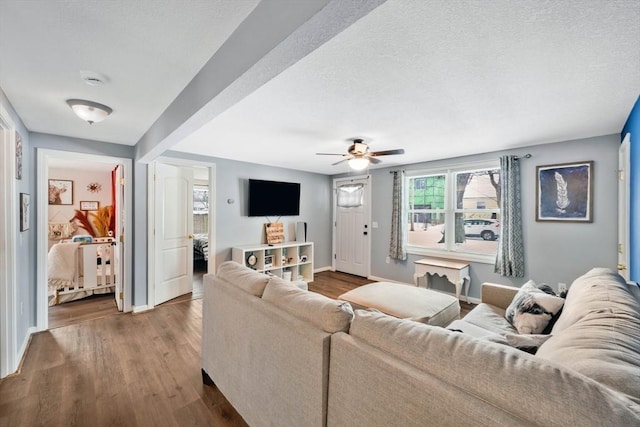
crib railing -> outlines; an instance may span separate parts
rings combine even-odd
[[[58,290],[58,294],[69,294],[83,291],[87,291],[109,287],[115,285],[116,279],[115,275],[116,269],[115,253],[116,247],[116,243],[113,238],[96,238],[90,243],[83,243],[78,248],[75,279],[73,284],[63,289]]]

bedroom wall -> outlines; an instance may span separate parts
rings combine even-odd
[[[49,169],[49,180],[65,180],[73,182],[72,205],[59,205],[49,204],[48,209],[48,216],[49,222],[68,222],[75,216],[75,210],[80,210],[80,201],[97,201],[100,208],[111,205],[112,194],[111,183],[111,172],[103,170],[84,170],[53,167]],[[93,192],[86,187],[91,183],[96,183],[101,186],[101,190]],[[83,228],[79,228],[75,234],[89,234]]]
[[[407,171],[463,164],[499,158],[503,154],[521,155],[529,153],[534,157],[521,160],[522,200],[526,265],[525,278],[505,278],[493,273],[493,264],[471,263],[471,287],[469,293],[470,297],[479,298],[481,283],[485,281],[519,286],[530,279],[556,286],[558,282],[572,283],[575,278],[595,266],[616,268],[617,230],[617,155],[620,141],[619,134],[599,137],[525,147],[518,149],[409,165],[398,167]],[[535,184],[536,166],[588,160],[594,160],[594,223],[556,223],[535,221]],[[372,231],[371,275],[412,284],[415,261],[425,256],[409,254],[408,261],[385,263],[390,240],[392,177],[388,171],[394,168],[372,170],[372,221],[379,222],[379,228]],[[449,292],[453,292],[453,287],[438,279],[435,287]]]

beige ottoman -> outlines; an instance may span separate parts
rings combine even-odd
[[[445,327],[454,320],[458,319],[460,312],[459,302],[455,297],[424,288],[417,287],[413,285],[387,282],[378,282],[358,287],[339,296],[339,299],[349,302],[355,309],[363,309],[372,308],[389,315],[396,317],[433,325]]]

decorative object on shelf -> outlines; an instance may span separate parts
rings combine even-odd
[[[264,260],[264,264],[265,268],[271,268],[273,265],[273,255],[265,255]]]
[[[288,271],[283,271],[283,275],[282,276],[283,280],[287,281],[291,281],[292,279],[292,272],[287,270]]]
[[[276,244],[284,242],[284,228],[282,223],[266,223],[265,226],[266,235],[268,244]]]
[[[592,222],[593,200],[593,161],[537,166],[536,171],[536,221],[585,222]]]
[[[99,208],[99,202],[97,201],[80,201],[80,210],[87,211],[97,211]]]
[[[87,190],[93,193],[97,193],[101,191],[102,189],[102,187],[100,183],[94,182],[87,185]]]
[[[50,205],[73,205],[73,181],[67,180],[63,180],[49,179],[48,184],[48,196]]]
[[[252,252],[250,252],[247,257],[246,261],[248,266],[249,266],[252,268],[254,268],[257,263],[257,259],[256,255]]]
[[[20,231],[25,231],[29,229],[30,225],[29,221],[30,215],[30,194],[24,193],[20,193]]]
[[[17,181],[22,179],[22,139],[19,133],[16,130],[15,135],[15,150],[16,168],[15,172]]]
[[[306,260],[308,259],[306,255],[301,255],[303,256],[300,256],[299,262],[303,263],[308,261]]]
[[[113,111],[110,107],[96,102],[78,99],[70,99],[65,101],[78,117],[86,121],[91,124],[102,121],[108,117]]]
[[[307,223],[305,222],[297,222],[296,225],[296,241],[299,242],[306,242],[307,238]]]

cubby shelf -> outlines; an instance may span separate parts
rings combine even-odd
[[[289,242],[273,245],[251,245],[232,247],[232,260],[257,271],[270,274],[290,280],[302,280],[306,282],[312,282],[314,277],[313,258],[313,242]],[[249,259],[252,255],[256,257],[256,261],[254,265],[250,265]],[[291,273],[290,278],[287,272]]]

